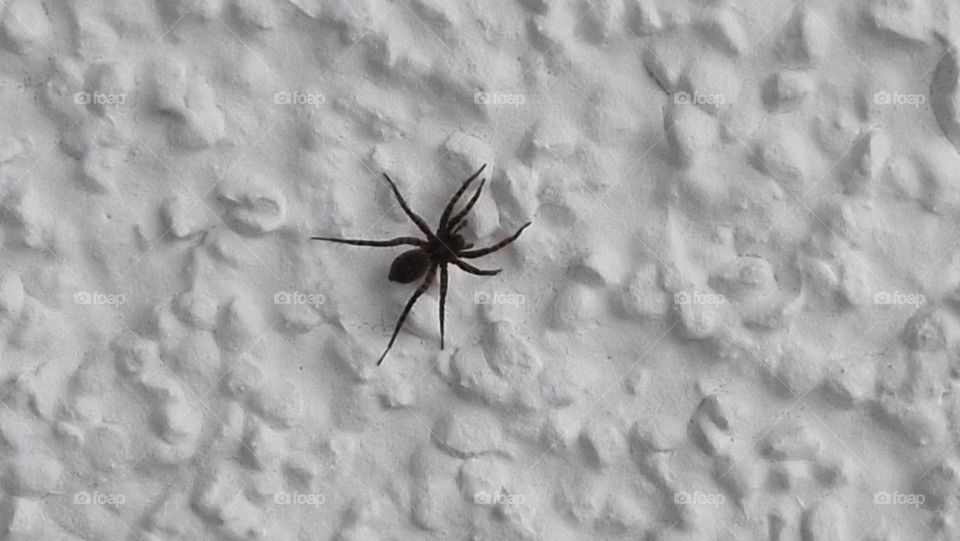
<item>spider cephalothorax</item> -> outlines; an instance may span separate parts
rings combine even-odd
[[[389,280],[400,283],[411,283],[422,277],[422,281],[408,301],[396,325],[389,343],[377,363],[381,364],[392,346],[406,318],[417,300],[432,284],[439,268],[440,284],[439,314],[441,341],[441,350],[444,346],[444,311],[448,282],[447,264],[452,264],[471,274],[489,276],[498,274],[502,269],[487,270],[476,268],[463,260],[477,258],[495,252],[517,239],[530,222],[523,225],[512,235],[489,247],[472,250],[472,244],[466,242],[460,232],[467,223],[466,216],[479,199],[486,179],[482,179],[479,185],[462,210],[453,215],[454,207],[470,185],[485,169],[485,164],[460,185],[442,213],[436,232],[432,231],[423,219],[410,209],[395,184],[388,175],[384,175],[402,209],[427,238],[401,237],[383,241],[321,237],[310,237],[314,239],[363,246],[386,247],[408,245],[416,247],[401,254],[393,261],[388,274]]]

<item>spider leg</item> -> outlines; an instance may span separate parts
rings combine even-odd
[[[418,299],[428,288],[432,284],[436,271],[437,265],[432,265],[428,271],[423,281],[418,287],[409,299],[402,313],[397,322],[391,338],[385,350],[377,362],[378,367],[382,363],[394,343],[401,328],[410,311]]]
[[[475,173],[465,180],[451,198],[441,216],[438,227],[438,231],[442,230],[446,225],[450,215],[453,211],[455,205],[459,200],[462,195],[473,181],[478,177],[485,168],[487,164],[483,164]]]
[[[456,233],[463,229],[468,223],[468,219],[464,219],[461,221],[453,228],[452,233]]]
[[[436,240],[436,236],[430,229],[424,220],[414,212],[413,212],[404,199],[395,183],[390,178],[386,173],[382,174],[389,184],[395,196],[405,213],[426,236],[429,240]]]
[[[463,251],[457,254],[458,257],[467,259],[480,257],[494,252],[506,246],[516,240],[521,234],[532,222],[527,222],[517,231],[509,237],[491,246],[484,248],[473,250]]]
[[[362,246],[383,247],[404,245],[425,246],[427,243],[415,237],[399,237],[387,240],[376,240],[350,239],[326,237],[309,237],[313,240],[320,240]]]
[[[493,270],[480,269],[463,261],[458,259],[451,260],[451,262],[463,270],[471,274],[485,276],[493,276],[499,274],[503,269],[491,269]]]
[[[444,350],[444,331],[445,309],[445,300],[448,284],[448,271],[445,263],[440,266],[440,288],[439,311],[439,315],[441,339],[441,350]]]
[[[470,199],[464,208],[451,219],[448,223],[448,227],[458,227],[458,222],[464,219],[478,200],[485,184],[486,179],[483,179]]]

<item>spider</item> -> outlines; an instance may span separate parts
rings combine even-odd
[[[487,179],[483,179],[460,213],[453,214],[454,207],[473,181],[482,173],[487,164],[483,164],[475,173],[465,180],[449,201],[440,218],[436,232],[432,231],[423,219],[410,209],[395,184],[387,174],[383,175],[404,212],[425,236],[426,240],[408,236],[385,240],[371,240],[324,237],[311,237],[312,240],[320,240],[360,246],[387,247],[406,245],[415,246],[394,259],[389,270],[388,280],[400,283],[411,283],[422,277],[422,281],[407,302],[396,324],[389,343],[377,363],[378,367],[382,363],[393,345],[404,322],[417,300],[432,284],[439,268],[440,280],[439,321],[441,340],[441,349],[444,349],[444,328],[445,301],[448,285],[448,264],[452,264],[473,275],[490,276],[499,274],[503,269],[480,269],[464,261],[496,252],[516,240],[532,222],[527,222],[512,235],[488,247],[471,250],[473,243],[467,243],[459,232],[468,224],[466,216],[478,200]]]

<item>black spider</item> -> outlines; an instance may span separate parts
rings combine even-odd
[[[433,282],[438,266],[440,270],[440,288],[439,315],[441,338],[441,349],[444,349],[444,314],[445,300],[448,284],[447,264],[451,263],[471,274],[489,276],[497,275],[503,269],[485,270],[474,267],[462,260],[476,258],[495,252],[514,241],[531,222],[525,224],[511,236],[489,247],[471,250],[473,245],[466,242],[459,232],[467,223],[466,216],[478,200],[486,180],[482,179],[478,187],[463,209],[451,217],[454,207],[462,195],[485,168],[485,163],[477,172],[465,180],[453,196],[442,213],[436,233],[430,230],[424,220],[410,209],[395,184],[386,173],[383,174],[404,212],[426,236],[426,240],[413,237],[399,237],[383,241],[321,237],[310,237],[314,239],[362,246],[389,247],[403,245],[411,245],[417,247],[400,255],[392,262],[388,277],[391,282],[410,283],[425,275],[423,280],[408,301],[396,325],[388,345],[378,361],[378,366],[382,363],[393,344],[406,318],[417,300]]]

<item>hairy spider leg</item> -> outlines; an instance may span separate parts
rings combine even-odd
[[[440,288],[439,311],[439,315],[441,339],[441,350],[444,350],[445,320],[445,300],[447,292],[448,282],[448,270],[446,264],[440,264]]]
[[[420,239],[413,237],[398,237],[393,239],[385,240],[347,239],[343,238],[321,237],[317,236],[310,239],[317,240],[327,241],[360,246],[383,247],[406,245],[411,245],[421,247],[426,245],[427,243]]]
[[[473,250],[463,251],[457,254],[458,257],[467,259],[480,257],[494,252],[506,246],[516,240],[521,234],[532,222],[526,222],[519,230],[509,237],[491,246],[484,248]]]
[[[424,220],[414,212],[413,212],[404,199],[396,185],[385,172],[383,175],[389,184],[397,200],[406,214],[424,234],[430,241],[438,241],[437,237],[430,229]]]
[[[471,183],[480,175],[487,165],[483,164],[475,173],[465,180],[451,198],[441,216],[438,227],[438,232],[444,229],[451,214],[456,204],[462,195],[468,188]]]
[[[378,367],[382,363],[394,343],[401,328],[410,311],[418,299],[428,288],[431,285],[436,273],[437,265],[432,265],[428,271],[423,281],[418,287],[409,299],[402,313],[397,322],[391,338],[385,350],[377,362]]]
[[[469,273],[477,275],[486,276],[493,276],[499,274],[503,269],[494,269],[490,270],[480,269],[469,264],[459,259],[455,259],[451,262],[456,265],[463,270]]]
[[[476,203],[480,196],[486,181],[486,179],[482,179],[480,183],[472,196],[468,201],[465,207],[448,222],[448,228],[456,227],[459,221],[464,219]]]

